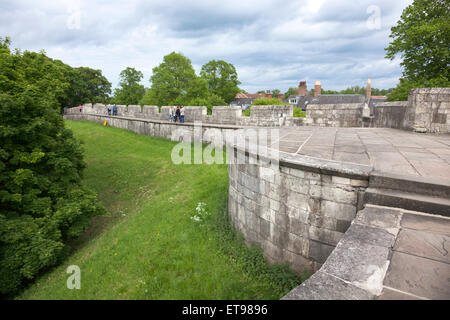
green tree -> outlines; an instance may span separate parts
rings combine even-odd
[[[143,77],[143,73],[142,72],[128,66],[125,70],[121,71],[120,76],[120,80],[119,84],[120,88],[115,88],[114,101],[116,104],[131,105],[135,105],[139,103],[143,97],[145,93],[145,89],[143,85],[139,84]]]
[[[403,71],[403,76],[397,88],[395,88],[389,98],[390,100],[397,99],[406,100],[407,96],[406,91],[414,85],[420,87],[428,86],[432,84],[436,86],[448,86],[449,80],[449,76],[450,54],[449,50],[450,36],[450,7],[448,0],[414,0],[412,4],[405,8],[400,19],[395,26],[391,28],[391,32],[390,37],[392,40],[386,48],[386,58],[393,60],[397,55],[401,55]]]
[[[173,52],[163,58],[163,62],[158,66],[152,69],[153,73],[150,79],[151,85],[150,89],[143,98],[142,102],[159,106],[166,105],[174,105],[177,97],[186,95],[192,86],[192,83],[197,77],[189,59],[180,53]]]
[[[284,105],[285,103],[280,100],[276,98],[269,99],[267,98],[258,98],[260,99],[255,99],[252,104],[253,105]]]
[[[277,98],[279,93],[280,93],[282,92],[278,89],[273,89],[275,90],[271,90],[271,93],[273,98]]]
[[[89,67],[80,67],[74,69],[72,76],[70,78],[71,82],[70,91],[73,92],[72,101],[69,105],[69,107],[76,106],[85,103],[107,103],[109,99],[109,95],[111,94],[111,84],[103,74],[101,70],[88,68]]]
[[[235,99],[236,94],[240,92],[238,86],[241,82],[238,80],[238,76],[235,68],[233,64],[228,63],[222,60],[213,60],[202,66],[200,74],[201,77],[207,81],[210,91],[214,94],[221,97],[227,104]]]
[[[293,95],[297,95],[298,93],[298,88],[291,87],[293,88],[289,88],[284,94],[284,100],[288,100],[289,96]]]
[[[9,40],[0,39],[0,229],[0,295],[10,295],[16,293],[26,280],[31,280],[42,271],[59,263],[66,252],[68,239],[78,236],[89,223],[91,217],[105,213],[104,208],[98,205],[96,195],[81,184],[82,172],[85,166],[82,150],[78,141],[72,136],[72,132],[64,127],[64,123],[59,111],[60,106],[58,98],[63,97],[68,82],[60,81],[64,73],[60,68],[62,64],[54,64],[42,53],[36,54],[17,51],[13,54],[9,48]],[[53,82],[50,75],[58,77]],[[43,71],[49,72],[48,77]]]

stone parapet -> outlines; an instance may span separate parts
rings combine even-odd
[[[312,104],[308,105],[306,109],[306,117],[305,124],[311,126],[334,127],[362,127],[362,116],[364,104],[358,103],[349,103],[345,104],[320,104],[322,105]]]

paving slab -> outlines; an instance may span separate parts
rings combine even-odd
[[[381,294],[378,298],[378,300],[424,300],[410,294],[408,294],[395,290],[394,290],[384,287],[384,288]]]
[[[417,256],[431,259],[446,263],[450,263],[450,237],[443,234],[407,229],[402,229],[399,234],[395,245],[394,250],[410,254]]]
[[[448,218],[437,216],[426,215],[404,212],[402,217],[401,224],[402,228],[406,228],[410,229],[444,234],[450,237],[450,219]]]
[[[394,251],[386,277],[383,285],[424,298],[442,300],[440,299],[450,300],[450,265],[446,263],[441,262],[400,252]]]
[[[297,128],[280,128],[280,150],[287,152],[325,159],[373,166],[376,171],[406,175],[437,178],[450,180],[450,134],[424,134],[388,128],[341,128],[319,127],[301,127]]]

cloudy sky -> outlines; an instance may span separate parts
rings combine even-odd
[[[75,67],[84,66],[102,70],[105,75],[116,87],[120,71],[129,66],[144,72],[143,84],[148,86],[152,68],[162,62],[163,57],[173,51],[180,52],[189,58],[198,73],[202,65],[213,59],[227,61],[236,67],[242,88],[250,92],[269,89],[280,89],[284,92],[290,87],[297,87],[300,80],[307,80],[308,89],[313,88],[314,80],[320,79],[324,89],[343,89],[352,85],[364,86],[368,77],[372,78],[372,87],[387,88],[395,86],[401,74],[398,60],[392,62],[384,58],[384,49],[389,43],[390,28],[398,21],[402,11],[413,0],[300,0],[296,1],[238,0],[152,0],[148,1],[140,0],[117,1],[113,0],[0,0],[0,37],[11,36],[14,47],[34,51],[44,49],[48,55]]]

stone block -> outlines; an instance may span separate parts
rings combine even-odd
[[[329,257],[327,261],[323,266],[321,270],[329,274],[349,282],[356,286],[365,290],[377,296],[380,295],[383,287],[383,282],[389,263],[389,249],[384,247],[370,244],[351,237],[345,237],[336,247]]]
[[[314,240],[310,240],[309,243],[309,249],[307,257],[316,261],[323,264],[327,259],[331,253],[335,248],[335,246],[331,246],[331,245],[320,242]]]
[[[323,228],[319,228],[314,226],[309,226],[308,233],[309,231],[309,239],[314,240],[333,246],[337,245],[343,236],[343,233]]]
[[[436,261],[399,252],[394,252],[391,261],[389,269],[383,285],[421,297],[436,300],[450,300],[450,287],[449,282],[450,266],[449,264]]]
[[[450,264],[450,257],[448,253],[450,250],[450,235],[448,236],[444,234],[434,233],[408,229],[402,229],[398,235],[394,250],[399,251],[417,256],[426,258]]]
[[[305,282],[288,293],[282,300],[373,300],[376,296],[358,287],[322,271],[318,271]]]
[[[260,234],[261,238],[265,240],[270,238],[271,237],[270,230],[271,229],[270,225],[270,221],[264,219],[260,219]]]

